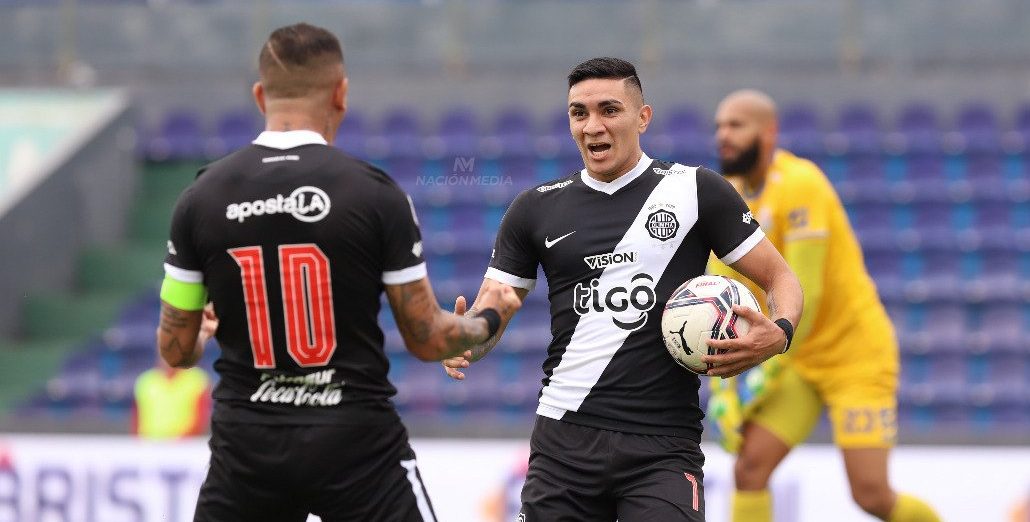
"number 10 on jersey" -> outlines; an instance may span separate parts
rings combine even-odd
[[[288,353],[300,367],[325,366],[335,351],[336,341],[329,260],[316,244],[292,244],[278,246],[278,278],[281,289],[284,322]],[[240,267],[249,333],[255,368],[276,368],[272,339],[272,330],[262,246],[247,246],[226,251]]]

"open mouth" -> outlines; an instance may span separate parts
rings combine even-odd
[[[587,146],[588,150],[593,158],[598,159],[604,156],[607,151],[611,149],[611,145],[604,143],[597,143],[595,144],[591,144]]]

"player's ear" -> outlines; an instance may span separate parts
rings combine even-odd
[[[638,130],[640,134],[644,133],[647,129],[649,125],[653,115],[652,109],[650,105],[644,104],[641,108],[639,112],[639,123]]]
[[[340,111],[341,113],[346,111],[347,104],[348,79],[346,76],[341,79],[339,83],[335,86],[332,99],[333,107]]]
[[[255,82],[252,88],[252,93],[256,104],[262,114],[266,114],[265,95],[264,90],[262,85],[260,81]]]

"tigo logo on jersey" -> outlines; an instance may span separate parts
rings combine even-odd
[[[625,330],[634,331],[643,326],[647,320],[647,312],[653,308],[656,302],[656,295],[653,289],[654,280],[650,275],[642,273],[633,276],[629,288],[622,286],[615,286],[605,291],[600,288],[601,281],[596,277],[586,284],[580,283],[575,287],[573,296],[574,302],[574,309],[578,315],[584,316],[592,312],[601,313],[608,312],[612,313],[612,320],[615,325]],[[639,313],[635,319],[628,321],[622,321],[613,315],[629,311]]]
[[[663,242],[674,237],[679,229],[679,223],[676,217],[672,212],[663,209],[654,212],[649,215],[646,223],[646,227],[651,237],[663,241]]]
[[[285,213],[293,215],[297,220],[310,223],[319,221],[329,214],[331,203],[328,195],[320,188],[311,186],[297,187],[288,197],[279,194],[272,198],[250,202],[234,203],[227,206],[225,218],[243,223],[247,217]]]

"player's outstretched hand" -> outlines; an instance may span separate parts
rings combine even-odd
[[[707,341],[709,347],[718,350],[727,350],[727,353],[703,356],[702,360],[712,365],[711,369],[707,372],[707,376],[729,377],[737,375],[760,364],[775,355],[781,353],[786,341],[783,330],[760,312],[735,304],[732,311],[750,322],[750,329],[746,335],[737,339],[711,340]]]
[[[442,360],[442,364],[448,376],[456,380],[463,380],[465,377],[464,373],[459,370],[462,368],[467,368],[472,355],[471,350],[467,350],[462,355]],[[457,315],[465,315],[467,306],[465,296],[458,296],[455,301],[454,312]]]

